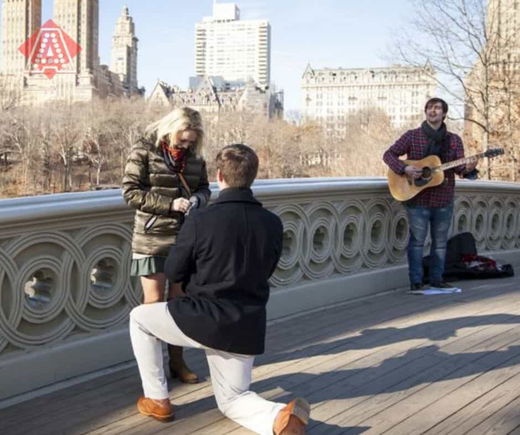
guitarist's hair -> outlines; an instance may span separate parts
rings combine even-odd
[[[448,105],[444,100],[440,98],[435,97],[430,99],[426,102],[424,109],[425,113],[428,108],[429,107],[434,104],[439,103],[441,104],[442,108],[444,114],[447,114],[449,106]]]

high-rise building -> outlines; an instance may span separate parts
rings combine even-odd
[[[132,18],[129,14],[129,9],[125,6],[120,17],[119,17],[113,37],[111,65],[110,70],[118,75],[124,87],[131,93],[135,93],[138,89],[137,70],[138,39],[135,35],[135,26]]]
[[[54,21],[82,48],[76,59],[76,70],[78,74],[95,74],[99,63],[98,45],[99,25],[99,0],[54,0]]]
[[[64,54],[58,46],[63,37],[52,36],[55,26],[47,32],[48,27],[41,24],[41,0],[4,0],[2,7],[2,67],[0,74],[3,83],[19,95],[19,101],[26,104],[36,104],[51,101],[88,101],[95,97],[132,95],[142,93],[137,84],[137,39],[135,35],[133,20],[125,8],[117,24],[113,42],[113,58],[116,71],[110,71],[106,65],[100,65],[98,48],[99,26],[99,0],[54,0],[54,22],[79,48],[79,52],[69,56],[61,68],[53,68],[57,71],[51,76],[44,73],[38,60],[33,63],[29,61],[34,50],[34,46],[41,47],[34,41],[45,40],[51,35],[56,57],[53,61],[59,63],[58,55],[64,60]],[[39,37],[30,44],[26,42],[36,33]],[[24,45],[29,48],[24,55],[20,50]],[[63,49],[68,52],[68,48]]]
[[[516,0],[488,0],[487,6],[485,31],[482,35],[483,46],[475,49],[479,56],[475,56],[475,62],[470,72],[466,75],[464,87],[465,99],[465,137],[466,143],[480,151],[495,147],[505,147],[505,155],[495,161],[486,159],[479,164],[480,173],[485,177],[508,180],[520,180],[518,144],[518,126],[520,122],[520,107],[517,103],[520,99],[520,2]]]
[[[489,40],[493,41],[495,35],[499,35],[496,41],[499,45],[499,49],[503,51],[507,49],[509,55],[513,56],[517,62],[520,60],[519,56],[520,52],[520,4],[517,0],[488,0],[486,28]]]
[[[265,89],[270,85],[270,23],[266,20],[241,20],[239,7],[234,3],[214,3],[213,16],[203,18],[202,22],[196,23],[196,49],[195,68],[197,76],[220,76],[229,81],[240,81],[245,83],[251,79],[259,86]]]
[[[1,70],[3,74],[16,77],[21,80],[23,74],[27,67],[28,60],[22,56],[18,49],[41,25],[41,0],[3,0],[2,5],[2,47]]]
[[[97,82],[100,69],[98,50],[99,18],[99,0],[54,0],[54,21],[80,48],[78,55],[71,59],[71,63],[67,67],[67,73],[56,74],[51,80],[31,68],[26,71],[22,100],[26,103],[42,103],[55,100],[72,101],[89,101],[95,96],[102,96],[98,89]]]
[[[329,69],[313,69],[309,64],[302,77],[303,109],[304,119],[316,121],[322,125],[329,136],[345,137],[348,117],[360,109],[377,108],[383,110],[389,117],[394,126],[399,127],[418,122],[423,117],[424,102],[434,94],[436,86],[432,68],[428,65],[423,68],[396,66],[379,68]]]
[[[466,117],[482,122],[481,116],[484,112],[493,113],[501,104],[501,100],[508,99],[514,94],[518,95],[520,89],[519,80],[520,52],[520,2],[516,0],[488,0],[486,15],[485,35],[483,35],[484,46],[475,48],[478,52],[483,52],[486,56],[476,56],[475,63],[472,69],[466,77],[466,93],[471,102],[466,108]],[[480,127],[473,125],[477,131]]]

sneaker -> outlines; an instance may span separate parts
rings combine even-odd
[[[423,294],[423,289],[424,291],[425,287],[423,284],[411,284],[410,287],[410,291],[409,289],[408,294],[421,295]]]
[[[454,288],[454,286],[453,285],[449,283],[444,281],[439,281],[441,282],[432,282],[431,285],[432,288],[437,288],[441,289],[448,288]]]
[[[410,289],[410,291],[424,290],[424,285],[419,283],[420,284],[411,284]]]

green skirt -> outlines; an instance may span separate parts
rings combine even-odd
[[[160,273],[164,273],[165,262],[167,257],[159,256],[153,256],[137,259],[131,259],[131,265],[130,276],[146,276]]]

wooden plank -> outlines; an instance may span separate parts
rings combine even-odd
[[[494,425],[495,416],[503,409],[510,408],[510,404],[519,398],[520,384],[520,365],[517,361],[517,365],[511,365],[486,373],[460,391],[455,392],[455,402],[460,401],[460,395],[469,399],[468,403],[464,407],[454,407],[448,401],[446,405],[452,407],[452,414],[440,421],[435,425],[429,428],[425,433],[434,434],[438,433],[449,434],[472,433],[477,426],[483,424]],[[441,403],[451,399],[452,393],[441,400]]]
[[[424,298],[395,293],[305,315],[270,325],[268,329],[268,354],[257,359],[258,366],[254,372],[256,382],[252,388],[259,387],[266,397],[288,396],[277,384],[297,390],[303,380],[311,378],[321,384],[320,377],[326,380],[326,388],[333,389],[337,378],[334,372],[353,363],[379,365],[386,359],[399,355],[403,344],[410,348],[417,347],[429,339],[439,339],[450,330],[440,329],[420,332],[416,325],[439,317],[441,308],[445,315],[456,317],[463,313],[489,312],[490,306],[509,306],[510,291],[484,291],[474,294],[465,293],[447,298]],[[211,389],[208,383],[187,387],[175,384],[172,393],[174,403],[179,404],[178,411],[180,421],[171,425],[153,425],[152,420],[138,415],[134,405],[140,386],[135,370],[120,377],[108,377],[19,405],[0,412],[0,426],[7,421],[23,433],[28,422],[41,433],[56,433],[67,427],[70,433],[92,431],[115,433],[124,427],[151,433],[175,429],[175,433],[189,433],[190,429],[204,428],[217,422],[215,429],[227,430],[229,422],[216,411]],[[206,366],[200,352],[193,367]],[[377,331],[359,333],[361,328],[371,328],[377,324]]]
[[[510,330],[506,339],[503,334],[496,339],[495,350],[456,355],[452,358],[457,361],[458,368],[448,370],[438,379],[427,379],[430,383],[411,394],[397,404],[389,407],[362,422],[375,429],[371,433],[380,433],[384,431],[391,433],[402,434],[402,429],[399,425],[421,410],[425,409],[446,395],[481,375],[485,371],[492,370],[504,362],[520,354],[520,348],[509,351],[508,347],[517,340],[517,328]]]
[[[415,336],[419,339],[424,336],[424,340],[417,342],[414,346],[406,344],[398,344],[404,352],[405,351],[426,343],[428,345],[428,337],[435,339],[444,336],[448,337],[455,335],[455,331],[459,328],[463,326],[469,327],[478,322],[478,317],[472,316],[461,317],[449,320],[450,316],[456,316],[461,313],[447,311],[444,317],[449,317],[440,323],[435,322],[435,315],[433,315],[433,320],[426,317],[421,317],[419,321],[424,323],[422,325],[399,324],[395,326],[402,329],[395,329],[397,334],[403,343],[408,338]],[[495,308],[495,312],[501,312],[503,307],[500,302]],[[436,344],[441,345],[443,341],[436,341]],[[490,310],[488,304],[488,313],[493,313],[493,310]],[[433,328],[436,330],[433,333],[428,331]],[[498,317],[493,317],[494,322],[498,320]],[[371,363],[377,365],[377,360]],[[432,320],[433,324],[427,321]],[[407,332],[404,328],[408,328]],[[406,332],[400,332],[404,330]]]
[[[511,372],[519,372],[520,351],[517,355],[504,362],[490,371],[478,375],[469,382],[461,385],[450,393],[437,400],[428,406],[415,413],[409,418],[392,428],[388,433],[407,433],[411,434],[425,431],[429,428],[436,426],[436,423],[445,419],[455,411],[460,409],[470,403],[484,391],[491,389],[498,383],[502,383],[505,378],[511,377]],[[474,414],[474,420],[476,424],[490,416],[489,408],[484,407]],[[506,433],[509,431],[500,431],[496,433]],[[459,428],[456,428],[456,432],[459,433]],[[438,433],[435,429],[433,433]],[[510,352],[506,350],[503,352]]]
[[[455,370],[462,361],[448,357],[446,352],[441,352],[442,348],[427,346],[405,351],[400,355],[386,360],[383,364],[359,369],[352,377],[336,383],[335,390],[329,391],[325,390],[309,396],[313,402],[322,402],[314,409],[313,418],[323,421],[328,421],[341,426],[348,424],[361,424],[369,417],[393,405],[398,404],[415,390],[423,388],[425,383],[441,379],[448,370]],[[452,350],[465,351],[481,344],[487,340],[495,337],[501,333],[494,328],[489,327],[484,330],[464,335],[449,342]]]
[[[346,420],[347,420],[351,423],[357,422],[355,418],[356,416],[356,411],[354,411],[354,416],[350,410],[347,414]],[[327,405],[324,405],[327,410],[328,414],[326,418],[332,418],[331,411],[332,413],[331,406]],[[343,407],[344,408],[339,410],[343,411],[345,408],[345,406],[352,408],[353,406],[351,399],[348,404],[341,404],[339,408]],[[360,416],[364,416],[367,411],[366,409],[363,409],[357,412]],[[409,373],[405,372],[404,375],[405,377],[409,377],[410,372],[412,373],[416,372],[415,371],[412,367]],[[380,391],[382,393],[384,392],[383,385],[379,385]],[[343,388],[351,388],[354,386],[350,385],[344,385]],[[420,370],[424,370],[426,368],[422,367],[418,369]],[[390,396],[394,397],[398,397],[393,394]],[[314,415],[317,416],[316,412],[320,410],[316,410]],[[383,403],[380,403],[379,406],[383,406]],[[365,390],[367,388],[366,384],[365,386]],[[364,383],[367,380],[363,380]],[[382,398],[378,399],[382,401]],[[388,401],[388,398],[384,399]],[[449,349],[450,348],[446,349],[448,351]],[[319,409],[320,405],[318,405]],[[367,398],[364,399],[367,400]],[[441,344],[443,343],[438,343]],[[332,395],[331,398],[333,397]]]
[[[198,418],[197,420],[199,420]],[[271,374],[270,373],[270,375],[271,375]]]
[[[401,434],[409,433],[411,434],[422,433],[423,426],[421,425],[424,415],[422,415],[417,420],[417,424],[410,428],[399,426],[395,428],[395,433],[403,433]],[[234,426],[230,424],[224,424],[227,422],[220,422],[211,426],[211,434],[219,434],[230,433],[229,429],[230,429]],[[311,433],[316,433],[317,430],[323,431],[323,433],[335,433],[337,432],[330,432],[330,424],[315,424],[310,428]],[[435,410],[429,408],[425,411],[428,417],[436,416]],[[344,433],[345,429],[344,424],[340,424],[334,427],[338,429],[337,433]],[[373,429],[373,433],[381,433],[382,431],[380,427],[374,424]],[[512,362],[512,363],[516,363],[520,362],[520,352]],[[243,433],[240,428],[232,433]],[[348,423],[352,425],[352,420],[348,418]],[[314,418],[317,418],[316,413],[314,413]],[[433,433],[445,433],[436,431]],[[507,433],[501,431],[497,433]],[[446,408],[450,410],[454,408]],[[449,400],[447,404],[449,407]],[[396,410],[397,413],[400,410]],[[367,424],[365,427],[369,427]]]
[[[304,376],[309,376],[309,372],[307,369],[305,375],[300,375],[301,380],[297,380],[289,385],[288,386],[286,378],[284,378],[283,386],[285,390],[290,390],[303,382],[307,387],[311,384],[305,381]],[[322,381],[318,382],[326,382],[325,390],[331,389],[336,383],[336,386],[339,379],[333,378],[329,375],[325,381],[324,376]],[[212,433],[228,433],[231,427],[225,427],[225,423],[220,425],[211,427]],[[378,366],[380,362],[384,360],[385,356],[379,356],[379,360],[368,363],[366,359],[361,361],[361,367],[372,366],[370,367]],[[327,367],[322,367],[324,372],[332,371],[337,367],[325,366]],[[424,360],[428,366],[435,364],[436,363],[431,361],[431,357]],[[303,394],[300,387],[299,395],[305,395],[310,392],[305,391]],[[446,331],[441,330],[437,331],[440,335],[444,335]],[[409,348],[409,344],[403,344],[403,350]],[[365,379],[359,378],[359,379],[363,385],[366,381]],[[408,368],[403,376],[408,376],[409,372]],[[499,333],[496,331],[492,332],[492,337]],[[352,363],[348,365],[349,369],[354,368]],[[330,404],[327,404],[327,409],[331,410]],[[481,340],[484,338],[480,337],[477,339]],[[343,408],[343,403],[339,405]],[[391,348],[395,351],[395,347]],[[391,369],[389,365],[387,369]],[[311,394],[308,398],[312,398]],[[502,306],[497,309],[502,309]],[[449,325],[448,329],[452,327]],[[255,386],[252,388],[256,390]],[[315,410],[314,415],[316,416]]]
[[[519,411],[520,407],[520,396],[517,395],[516,399],[512,400],[499,410],[481,423],[470,430],[468,433],[475,434],[511,434],[520,432],[520,415]],[[516,382],[517,393],[519,385],[518,382]]]
[[[269,370],[269,376],[272,376],[272,370]],[[304,359],[303,362],[306,362],[304,363],[308,364],[308,360]],[[395,334],[397,332],[393,331],[391,332]],[[196,419],[199,421],[202,419]],[[417,321],[417,319],[414,320]]]

